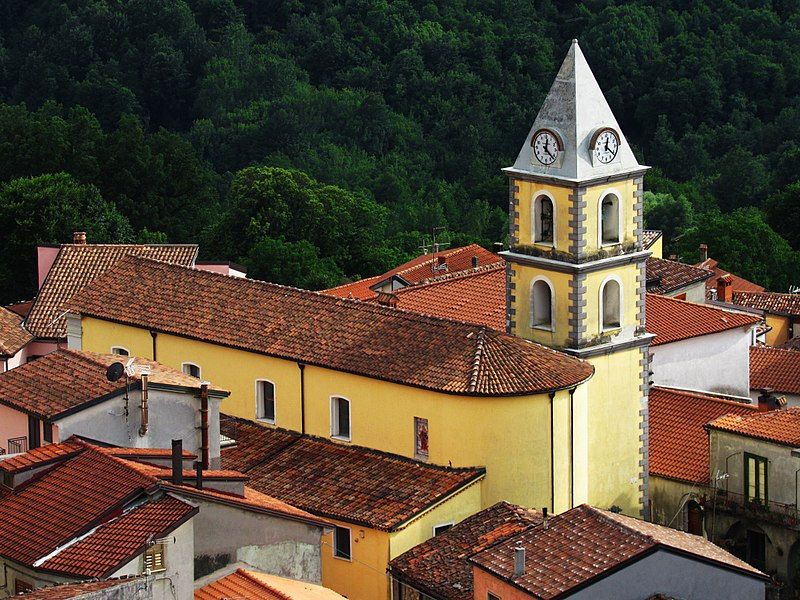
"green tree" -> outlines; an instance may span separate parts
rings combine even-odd
[[[73,231],[86,231],[88,239],[93,243],[115,243],[132,241],[133,233],[129,223],[113,204],[103,199],[95,186],[79,184],[73,177],[63,173],[41,175],[36,177],[15,179],[0,186],[0,223],[14,225],[0,236],[0,256],[8,257],[0,263],[0,303],[32,298],[36,290],[36,246],[40,244],[62,243],[71,241]]]

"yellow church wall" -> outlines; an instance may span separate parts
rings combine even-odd
[[[323,535],[322,540],[322,585],[352,600],[374,600],[389,599],[390,585],[386,569],[389,561],[390,533],[332,519],[326,519],[334,524],[351,529],[351,559],[348,560],[334,556],[334,547],[333,532]]]
[[[533,236],[533,210],[534,200],[541,195],[549,196],[554,202],[554,244],[534,244],[544,249],[548,249],[554,246],[556,250],[566,252],[570,244],[568,223],[570,219],[568,197],[571,192],[569,188],[523,180],[514,180],[514,184],[520,188],[517,194],[519,201],[517,209],[519,213],[519,243],[523,245],[534,245]]]
[[[481,482],[476,482],[418,517],[400,529],[391,533],[390,540],[389,558],[391,560],[417,545],[433,537],[433,527],[443,525],[457,523],[481,510],[482,493]]]
[[[641,353],[638,347],[588,359],[595,366],[595,375],[588,383],[588,469],[594,476],[589,480],[588,499],[590,504],[606,509],[616,504],[627,514],[638,517],[641,479],[640,404],[641,367],[639,363]]]
[[[569,281],[573,278],[570,274],[551,271],[545,271],[539,268],[519,264],[515,264],[513,280],[515,287],[515,306],[516,312],[515,319],[516,325],[514,334],[552,347],[563,347],[567,345],[569,334],[569,304],[568,295],[570,291]],[[531,287],[535,279],[540,276],[544,277],[553,288],[553,299],[554,327],[551,331],[531,326],[531,316],[532,302]]]
[[[623,181],[617,181],[606,184],[587,187],[583,198],[586,203],[585,213],[586,241],[585,251],[587,255],[591,255],[601,249],[615,248],[615,244],[601,246],[600,241],[599,218],[599,210],[601,201],[608,193],[613,193],[618,196],[621,208],[622,232],[621,244],[629,244],[635,241],[635,214],[634,207],[636,186],[631,178]]]
[[[651,256],[657,258],[663,258],[663,235],[658,237],[658,238],[653,244],[650,248]]]
[[[305,433],[331,438],[331,397],[340,396],[350,400],[351,426],[351,443],[415,458],[414,417],[427,419],[429,430],[429,463],[458,467],[482,466],[487,469],[481,504],[485,507],[502,500],[538,507],[550,505],[550,465],[549,396],[545,394],[517,397],[475,397],[445,394],[308,365],[305,369]],[[163,364],[179,369],[184,361],[200,365],[202,378],[230,391],[231,395],[222,402],[221,411],[251,420],[255,415],[255,379],[267,378],[276,384],[276,425],[300,431],[300,390],[299,369],[295,362],[160,333],[157,338],[157,359]],[[152,357],[149,332],[84,316],[82,321],[84,350],[107,352],[112,345],[122,345],[141,356]],[[567,444],[562,429],[556,429],[555,447],[565,448]],[[556,394],[556,407],[570,396],[565,389]]]
[[[773,328],[766,333],[765,343],[769,346],[776,346],[784,343],[792,337],[791,332],[791,325],[789,317],[766,313],[766,326]]]

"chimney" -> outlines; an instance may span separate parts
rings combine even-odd
[[[172,442],[172,482],[176,485],[183,485],[183,466],[182,439],[174,439]]]
[[[142,371],[141,376],[141,423],[139,433],[140,437],[146,435],[148,430],[149,422],[148,395],[148,389],[149,373],[146,371]]]
[[[471,260],[471,264],[472,268],[477,268],[479,264],[479,257],[477,256],[473,256]]]
[[[203,489],[203,464],[200,460],[195,462],[196,484],[196,489]]]
[[[708,246],[704,243],[699,245],[700,256],[701,258],[701,262],[704,262],[708,260]]]
[[[81,231],[73,232],[73,244],[81,244],[85,245],[87,243],[86,232]]]
[[[548,510],[547,506],[542,508],[543,520],[543,528],[547,530],[548,524]]]
[[[758,412],[767,412],[784,408],[786,404],[786,400],[785,397],[776,397],[773,393],[773,388],[761,388],[761,393],[758,398]]]
[[[201,423],[201,461],[202,467],[208,469],[210,465],[209,436],[209,381],[201,381],[200,392],[201,407],[200,411]]]
[[[447,271],[448,269],[446,262],[446,257],[440,255],[436,257],[436,265],[435,270],[438,271]]]
[[[676,254],[671,254],[668,256],[668,260],[673,261],[677,261],[677,257],[678,258]]]
[[[494,242],[492,245],[493,252],[496,253],[502,252],[504,248],[504,244],[501,242]]]
[[[513,576],[516,578],[520,577],[525,574],[525,551],[524,547],[519,546],[514,549],[514,572]]]
[[[733,299],[732,279],[729,273],[717,278],[717,293],[716,297],[717,301],[727,303],[732,303]]]

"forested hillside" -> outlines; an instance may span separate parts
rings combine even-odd
[[[453,244],[505,240],[506,182],[498,169],[512,163],[572,37],[577,38],[641,162],[655,167],[646,180],[648,225],[666,231],[668,252],[694,261],[698,243],[707,242],[711,255],[741,275],[780,291],[800,279],[800,2],[659,0],[620,3],[593,1],[576,6],[554,1],[477,2],[214,0],[4,0],[0,12],[0,302],[32,296],[36,243],[69,241],[73,229],[87,229],[90,242],[139,240],[201,243],[204,256],[246,263],[252,276],[308,287],[321,287],[381,271],[413,254],[434,227],[445,227]]]

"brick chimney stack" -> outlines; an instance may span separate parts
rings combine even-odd
[[[732,303],[733,297],[732,279],[729,273],[717,278],[717,301],[727,303]]]
[[[708,260],[708,246],[705,244],[700,244],[699,246],[701,262],[704,262]]]
[[[73,233],[73,244],[80,244],[84,245],[87,243],[86,232],[81,231],[77,231]]]

